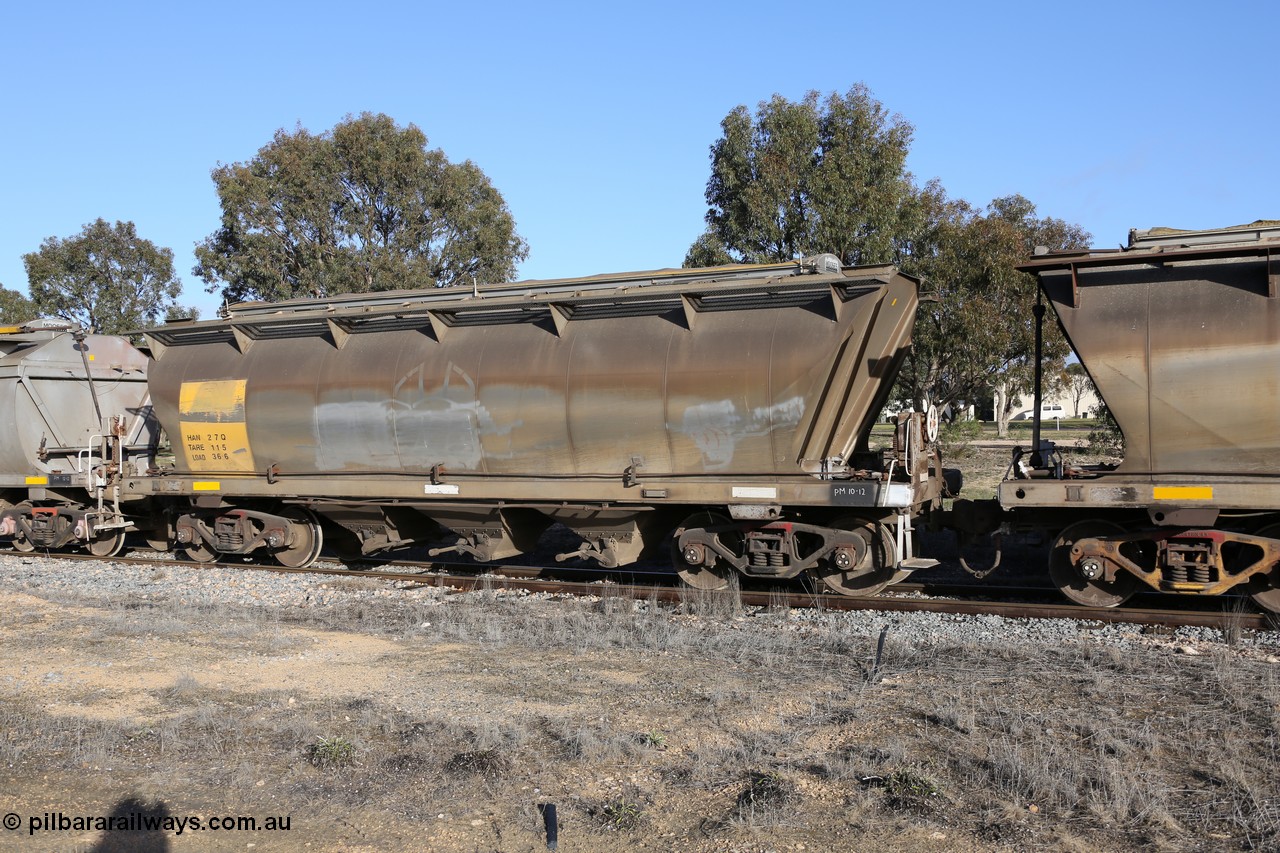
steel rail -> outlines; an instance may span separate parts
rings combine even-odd
[[[806,592],[742,590],[703,591],[683,586],[647,584],[622,584],[609,581],[576,581],[540,579],[529,575],[543,571],[539,567],[517,566],[478,567],[484,574],[447,574],[430,571],[441,563],[397,561],[396,565],[421,567],[424,571],[357,570],[319,565],[301,568],[238,562],[201,562],[141,557],[117,557],[106,560],[85,554],[45,554],[37,552],[0,551],[5,556],[14,556],[110,562],[139,566],[157,566],[201,569],[224,568],[291,574],[350,577],[412,584],[409,588],[434,587],[462,592],[479,591],[522,591],[564,595],[621,598],[679,604],[732,595],[743,605],[760,607],[904,613],[925,612],[959,615],[994,615],[1011,619],[1065,619],[1088,623],[1148,625],[1171,627],[1197,627],[1257,631],[1280,630],[1280,618],[1275,614],[1231,610],[1178,610],[1142,607],[1096,608],[1081,605],[981,599],[919,598],[907,595],[946,590],[954,594],[1046,594],[1047,588],[990,588],[982,586],[944,587],[922,584],[898,584],[880,595],[865,597]]]

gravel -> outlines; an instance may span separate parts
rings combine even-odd
[[[200,609],[230,606],[273,610],[284,617],[330,612],[377,603],[392,609],[400,605],[483,606],[488,602],[526,602],[551,606],[564,595],[497,588],[467,592],[446,587],[410,584],[351,575],[279,574],[243,569],[213,567],[189,568],[158,560],[154,566],[127,565],[108,561],[73,561],[34,555],[0,556],[0,590],[33,594],[50,600],[143,607],[152,604]],[[1280,663],[1280,632],[1237,631],[1238,636],[1228,637],[1219,629],[1193,627],[1170,629],[1058,619],[1013,620],[998,616],[861,611],[835,612],[801,609],[772,611],[767,608],[743,607],[732,621],[800,632],[837,631],[850,638],[876,638],[887,628],[895,643],[909,646],[1098,644],[1122,649],[1141,647],[1165,648],[1176,654],[1204,654],[1229,645],[1247,656]],[[656,605],[644,600],[629,605],[640,612]],[[659,608],[678,610],[676,606],[658,604]]]

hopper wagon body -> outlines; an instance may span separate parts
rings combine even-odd
[[[1262,606],[1280,610],[1277,567],[1280,553],[1280,229],[1274,222],[1204,232],[1161,229],[1133,233],[1127,249],[1045,254],[1022,267],[1035,274],[1066,335],[1124,435],[1124,459],[1118,465],[1077,468],[1056,463],[1050,442],[1031,449],[1034,462],[1000,485],[999,502],[1019,523],[1059,529],[1049,564],[1056,583],[1074,600],[1092,604],[1117,604],[1139,589],[1210,595],[1230,590],[1251,592]]]
[[[669,542],[685,580],[704,586],[720,586],[732,570],[784,578],[809,570],[848,590],[873,588],[913,565],[910,520],[941,497],[942,475],[924,416],[901,415],[890,448],[872,449],[868,438],[908,347],[918,299],[918,282],[889,266],[844,268],[830,255],[790,263],[653,272],[230,306],[223,319],[150,329],[150,387],[155,413],[173,445],[175,464],[155,477],[131,479],[125,491],[170,500],[169,536],[192,556],[203,559],[266,548],[286,563],[309,563],[326,535],[343,554],[365,555],[413,543],[445,541],[433,553],[460,552],[481,560],[500,560],[532,549],[547,526],[558,521],[580,537],[577,548],[556,556],[612,566],[629,564]]]

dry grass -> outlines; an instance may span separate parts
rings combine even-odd
[[[513,603],[498,595],[454,596],[446,604],[340,608],[283,619],[254,610],[96,607],[30,638],[31,652],[50,672],[87,656],[127,673],[130,662],[103,639],[150,635],[151,625],[185,624],[192,639],[190,657],[167,668],[141,709],[110,716],[82,713],[112,699],[110,685],[87,689],[72,678],[55,684],[59,713],[16,675],[0,692],[2,804],[24,815],[35,803],[106,811],[127,796],[158,802],[174,813],[293,814],[300,828],[285,844],[262,835],[236,840],[266,849],[535,850],[543,845],[538,803],[559,803],[562,849],[728,850],[803,844],[809,849],[955,849],[1251,850],[1280,845],[1280,735],[1280,685],[1273,665],[1246,659],[1225,641],[1198,658],[1153,650],[1123,652],[1087,643],[1034,648],[936,642],[907,644],[889,632],[877,667],[877,640],[834,623],[819,630],[782,612],[747,616],[731,596],[693,595],[675,609],[618,600]],[[312,655],[303,659],[322,687],[310,692],[274,683],[220,688],[211,659]],[[382,650],[367,662],[377,690],[343,691],[352,674],[324,661],[325,642],[373,636]],[[218,849],[208,837],[184,839],[184,849]]]

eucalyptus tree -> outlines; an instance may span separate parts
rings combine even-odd
[[[902,248],[900,237],[913,229],[918,190],[905,166],[914,128],[900,116],[890,114],[861,83],[844,94],[832,93],[823,98],[813,90],[797,103],[778,95],[758,105],[754,116],[746,106],[735,107],[721,122],[722,136],[710,147],[711,173],[705,189],[707,229],[685,256],[687,266],[726,261],[753,262],[783,261],[818,252],[832,252],[847,264],[895,262]]]
[[[929,257],[919,258],[916,270],[923,274],[936,301],[925,302],[918,313],[912,348],[899,377],[900,394],[917,405],[967,402],[993,394],[999,433],[1005,433],[1015,398],[1031,390],[1034,367],[1037,285],[1035,277],[1015,267],[1031,257],[1036,245],[1056,249],[1084,248],[1091,236],[1080,227],[1055,218],[1038,216],[1035,206],[1020,194],[995,199],[981,212],[962,204],[951,207],[940,219]],[[1044,319],[1043,357],[1051,370],[1060,368],[1069,350],[1050,309]]]
[[[115,334],[158,322],[175,311],[182,284],[173,271],[173,252],[138,236],[134,222],[118,222],[111,224],[100,218],[85,226],[79,234],[63,239],[51,236],[43,241],[39,249],[23,256],[28,279],[32,306],[37,314],[62,318],[94,331]]]
[[[0,284],[0,325],[8,326],[21,324],[37,316],[34,306],[29,299],[18,291],[10,290]]]
[[[345,119],[329,131],[316,135],[299,126],[291,133],[281,130],[248,162],[217,166],[212,173],[222,211],[221,227],[197,246],[195,274],[230,301],[255,299],[273,301],[296,297],[509,280],[529,251],[503,198],[480,168],[470,161],[451,163],[440,149],[428,149],[426,135],[413,124],[401,128],[387,115],[365,113]]]

